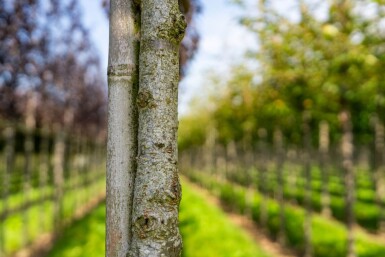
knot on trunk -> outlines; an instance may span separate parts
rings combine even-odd
[[[148,237],[151,233],[151,232],[155,230],[157,225],[157,221],[155,217],[150,216],[146,214],[143,215],[138,218],[137,219],[134,224],[134,228],[139,238],[143,239]]]

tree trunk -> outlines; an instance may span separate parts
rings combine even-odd
[[[186,22],[178,7],[178,0],[141,0],[141,33],[140,66],[140,84],[137,104],[139,108],[138,157],[138,165],[135,180],[132,227],[133,234],[131,251],[129,256],[163,256],[172,257],[181,255],[182,242],[179,230],[178,212],[181,195],[181,188],[179,180],[177,165],[177,136],[178,120],[177,107],[179,72],[179,45],[184,33]]]
[[[37,100],[35,95],[31,94],[27,102],[26,111],[25,129],[24,152],[24,166],[23,189],[24,203],[26,204],[30,201],[31,178],[33,170],[33,165],[34,143],[34,138],[33,133],[36,127],[36,122],[35,113],[37,105]],[[29,242],[29,224],[30,220],[29,218],[29,214],[26,210],[23,214],[23,245],[26,246]]]
[[[348,232],[347,249],[347,257],[355,257],[356,255],[354,246],[355,242],[354,232],[353,230],[355,222],[354,210],[355,194],[355,181],[353,167],[353,153],[354,149],[353,142],[353,136],[351,118],[350,111],[345,108],[340,112],[339,116],[342,127],[343,132],[342,139],[342,162],[344,173],[344,178],[346,194],[345,204],[346,206],[346,224]]]
[[[63,203],[64,177],[64,161],[66,148],[65,143],[65,133],[60,129],[59,125],[56,124],[54,129],[55,133],[54,149],[53,158],[53,172],[55,193],[54,194],[54,210],[53,220],[55,231],[55,233],[58,233],[61,226],[62,211]]]
[[[204,145],[203,146],[204,151],[203,153],[204,163],[204,170],[210,173],[211,175],[214,171],[214,166],[215,168],[214,160],[215,156],[214,155],[215,147],[216,135],[216,131],[215,127],[211,126],[207,129],[207,137]]]
[[[225,178],[231,180],[236,173],[237,166],[237,162],[238,156],[237,147],[236,143],[232,140],[226,146],[226,174]]]
[[[285,231],[285,210],[284,187],[283,166],[284,160],[284,156],[283,137],[282,132],[279,128],[274,131],[274,144],[276,156],[276,167],[277,181],[278,185],[277,186],[277,199],[279,206],[279,223],[278,242],[283,245],[285,245],[286,238]]]
[[[376,117],[374,126],[375,128],[375,178],[376,202],[380,209],[379,229],[381,232],[385,232],[385,228],[384,197],[384,180],[383,173],[384,169],[383,164],[384,166],[383,160],[385,152],[384,132],[384,126],[381,122],[378,117]]]
[[[3,170],[2,185],[2,189],[3,213],[5,214],[8,210],[8,199],[10,191],[11,183],[11,179],[13,168],[14,153],[15,143],[15,132],[13,126],[9,126],[5,128],[4,133],[5,144],[4,149],[4,166],[2,166]],[[0,254],[5,254],[6,248],[5,250],[6,241],[5,230],[5,226],[0,226]],[[0,218],[0,223],[3,224],[4,220]],[[0,212],[0,216],[2,216],[1,214]],[[4,218],[5,220],[5,215]]]
[[[311,140],[310,121],[311,117],[309,112],[305,111],[303,114],[303,131],[304,153],[304,164],[305,186],[305,197],[304,201],[305,207],[304,233],[305,241],[305,247],[304,256],[309,257],[313,256],[312,241],[312,216],[311,218],[312,210],[312,191],[311,182],[312,178],[311,171],[311,164],[310,160],[311,152]]]
[[[126,257],[130,247],[131,235],[132,206],[137,150],[137,117],[136,102],[138,86],[138,75],[139,29],[137,9],[133,0],[112,0],[110,7],[110,21],[108,79],[109,88],[108,123],[107,161],[106,210],[106,257]]]
[[[268,199],[267,195],[268,191],[267,186],[267,165],[266,160],[267,154],[267,145],[266,141],[267,135],[267,130],[263,128],[262,128],[258,130],[259,141],[258,148],[258,152],[259,156],[257,157],[258,163],[257,170],[258,168],[259,177],[258,182],[259,180],[259,187],[258,187],[261,194],[260,212],[259,221],[262,226],[268,225],[267,224],[268,218],[267,203]]]
[[[322,179],[322,190],[321,194],[322,214],[327,217],[331,217],[330,201],[329,186],[328,188],[329,180],[328,168],[329,159],[328,161],[329,143],[329,125],[326,121],[320,122],[319,131],[319,141],[320,163],[320,168]]]
[[[49,130],[47,126],[45,125],[44,124],[41,132],[40,147],[39,163],[40,161],[39,168],[39,183],[40,199],[45,199],[48,195],[48,188],[47,186],[49,170]],[[45,220],[46,220],[48,215],[45,211],[45,207],[43,203],[42,205],[41,203],[40,208],[39,223],[41,231],[44,231],[46,228],[45,223],[46,225]]]

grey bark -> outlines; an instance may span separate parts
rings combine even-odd
[[[177,130],[178,126],[177,105],[179,73],[179,45],[184,33],[186,22],[179,9],[177,0],[141,0],[141,9],[140,76],[140,85],[137,103],[139,110],[138,152],[138,165],[136,174],[133,206],[132,229],[133,233],[131,250],[129,256],[163,256],[172,257],[181,255],[182,242],[178,226],[178,212],[181,195],[181,188],[178,175],[177,164]]]
[[[322,215],[327,217],[331,217],[330,199],[329,188],[328,186],[329,182],[328,164],[329,162],[328,158],[329,146],[329,125],[326,121],[322,121],[319,126],[319,141],[320,163],[320,168],[322,179],[322,194],[321,192]]]
[[[350,112],[345,108],[341,111],[339,116],[342,128],[343,135],[342,136],[342,145],[341,143],[342,151],[342,164],[344,172],[344,181],[346,192],[345,204],[346,208],[346,224],[348,232],[347,245],[347,257],[356,257],[355,246],[355,238],[353,229],[355,222],[354,208],[355,198],[355,180],[353,166],[353,153],[354,149],[353,142],[353,135],[351,117]]]
[[[136,102],[138,86],[138,69],[139,31],[138,16],[137,7],[134,0],[112,0],[110,4],[110,23],[108,73],[109,94],[108,119],[107,164],[106,207],[106,257],[126,257],[130,248],[131,234],[132,206],[134,183],[134,178],[136,167],[137,145],[137,114],[135,102]]]
[[[311,114],[306,111],[303,114],[303,122],[302,126],[303,131],[304,153],[304,173],[306,182],[305,183],[305,200],[304,198],[305,208],[304,231],[305,247],[304,256],[309,257],[313,256],[312,239],[312,216],[311,218],[312,210],[312,197],[311,178],[312,180],[311,169],[310,157],[311,147],[311,137],[310,124]]]

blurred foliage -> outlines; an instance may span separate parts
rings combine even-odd
[[[274,1],[260,0],[258,6],[258,12],[241,18],[241,23],[257,36],[259,45],[257,51],[248,53],[245,58],[256,63],[258,68],[235,64],[231,71],[231,76],[219,96],[210,98],[210,102],[201,105],[215,105],[202,116],[205,125],[190,131],[190,133],[180,133],[180,142],[187,142],[199,138],[196,143],[204,142],[202,135],[207,126],[215,127],[218,142],[225,145],[232,141],[246,141],[254,144],[258,138],[258,131],[263,128],[270,132],[277,128],[282,130],[288,144],[298,145],[302,142],[301,125],[304,112],[310,113],[311,118],[310,123],[313,131],[318,131],[318,126],[321,121],[327,121],[330,125],[332,143],[336,143],[342,135],[338,115],[344,109],[348,109],[351,113],[356,143],[368,144],[372,141],[373,127],[372,121],[375,114],[384,122],[385,117],[385,74],[382,70],[385,64],[385,52],[383,27],[385,7],[383,1],[363,0],[343,0],[328,2],[318,0],[306,1],[296,1],[295,10],[298,17],[294,18],[279,14],[273,6]],[[186,126],[182,123],[197,123],[202,113],[199,107],[196,112],[182,118],[181,127]],[[316,14],[317,7],[322,4],[327,5],[325,18],[320,19]],[[244,7],[249,7],[247,1],[236,1]],[[318,133],[313,133],[313,143],[318,142]]]
[[[89,31],[82,22],[82,12],[78,1],[72,0],[45,0],[12,0],[10,1],[0,1],[0,118],[3,120],[20,122],[27,118],[29,114],[33,116],[38,127],[50,127],[55,124],[78,130],[85,130],[90,134],[94,135],[106,128],[106,100],[105,79],[101,70],[99,57],[91,40]]]

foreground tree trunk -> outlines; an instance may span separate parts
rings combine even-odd
[[[138,53],[139,45],[138,41],[139,25],[137,24],[138,14],[133,0],[112,0],[110,8],[110,39],[108,77],[109,90],[108,123],[107,167],[106,232],[106,256],[111,257],[126,257],[130,247],[131,235],[132,206],[134,182],[134,176],[136,168],[137,144],[137,116],[136,105],[138,73]]]
[[[179,72],[179,54],[178,50],[186,25],[185,20],[179,9],[177,0],[141,0],[141,25],[140,74],[140,85],[137,103],[139,108],[138,155],[138,164],[135,182],[132,224],[133,235],[130,256],[163,256],[172,257],[181,255],[182,242],[178,226],[178,212],[181,193],[177,167],[177,130],[178,126],[177,107]]]

